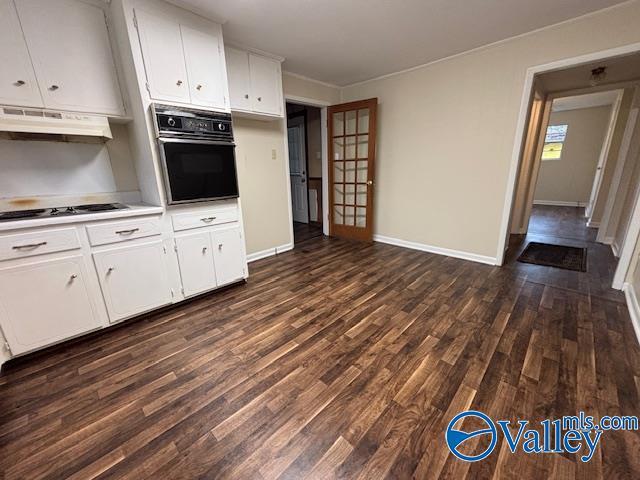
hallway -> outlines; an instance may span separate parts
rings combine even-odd
[[[614,256],[610,246],[595,242],[597,230],[586,226],[584,208],[534,205],[529,224],[529,232],[525,235],[511,235],[504,265],[526,276],[527,281],[570,290],[588,295],[595,295],[625,305],[625,300],[623,292],[611,288],[618,259]],[[531,241],[587,248],[587,272],[580,272],[518,262],[517,258]]]

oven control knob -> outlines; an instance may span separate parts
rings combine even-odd
[[[175,126],[176,122],[175,121],[172,117],[169,117],[167,121],[167,124],[172,127]]]
[[[225,131],[226,129],[226,125],[222,123],[219,123],[218,125],[218,129],[221,131]]]

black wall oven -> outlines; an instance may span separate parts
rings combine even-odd
[[[155,120],[168,204],[177,204],[222,199],[239,197],[231,116],[225,113],[210,112],[156,104],[152,107]]]

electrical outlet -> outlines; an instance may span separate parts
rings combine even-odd
[[[276,149],[272,149],[272,160],[276,160],[277,158],[277,154]]]

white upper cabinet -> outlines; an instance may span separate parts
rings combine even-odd
[[[233,48],[227,47],[225,51],[229,89],[230,102],[232,110],[250,111],[252,104],[250,96],[250,91],[249,60],[247,52]]]
[[[279,61],[269,58],[249,53],[249,64],[252,93],[252,108],[255,112],[277,115],[282,115],[283,103],[282,96],[281,73],[281,65]]]
[[[225,65],[222,53],[222,47],[221,36],[215,36],[181,24],[181,29],[191,97],[191,101],[194,105],[205,106],[222,109],[227,109]]]
[[[32,66],[27,47],[21,28],[13,0],[0,0],[0,103],[4,104],[34,107],[43,107],[43,103],[37,83],[35,73]]]
[[[123,115],[123,104],[110,43],[104,10],[97,6],[76,0],[16,0],[17,11],[31,59],[46,108],[114,115]]]
[[[165,17],[154,15],[139,9],[135,12],[147,78],[147,83],[150,96],[156,100],[170,101],[186,103],[190,103],[190,97],[188,81],[183,49],[181,29],[179,24]]]
[[[228,92],[226,80],[226,68],[223,54],[222,31],[219,25],[211,23],[207,29],[185,24],[162,14],[153,14],[136,8],[135,13],[150,97],[155,100],[189,104],[223,110],[228,110]]]
[[[281,70],[280,60],[257,54],[227,47],[226,54],[231,110],[278,117],[283,117],[283,102]]]

